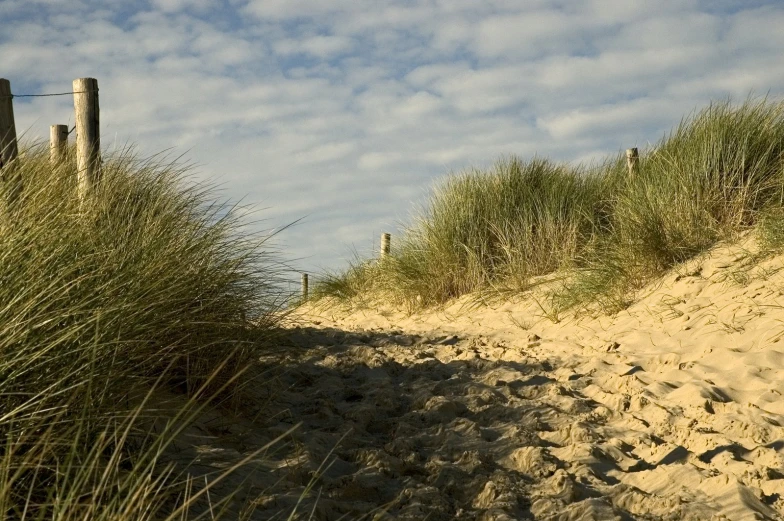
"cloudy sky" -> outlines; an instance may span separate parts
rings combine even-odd
[[[194,176],[223,186],[219,196],[265,208],[253,217],[267,219],[255,227],[279,227],[303,217],[278,240],[299,270],[340,269],[353,247],[369,255],[382,231],[394,231],[437,178],[465,168],[486,166],[503,155],[542,155],[565,161],[584,161],[656,141],[687,113],[728,95],[742,101],[749,93],[782,95],[784,83],[784,2],[744,0],[626,0],[560,1],[518,0],[251,0],[0,0],[0,76],[10,79],[14,94],[68,92],[75,77],[95,77],[99,81],[103,146],[109,149],[131,142],[146,156],[168,148],[199,165]],[[46,138],[49,124],[73,122],[72,98],[15,98],[17,129],[32,138]]]

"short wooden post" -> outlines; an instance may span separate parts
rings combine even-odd
[[[50,161],[54,166],[64,161],[66,157],[68,133],[68,125],[52,125],[50,128]]]
[[[7,165],[17,157],[18,153],[17,137],[15,127],[12,96],[9,80],[0,78],[0,168]]]
[[[98,183],[100,175],[100,138],[99,115],[98,88],[97,80],[93,78],[80,78],[73,81],[76,134],[76,157],[79,195],[82,199]]]
[[[387,257],[390,253],[391,237],[391,233],[382,233],[381,237],[381,241],[380,258],[383,259]]]
[[[302,300],[304,301],[308,299],[309,290],[308,275],[307,273],[301,273],[301,292]]]
[[[638,174],[639,170],[639,157],[637,148],[631,148],[626,150],[627,164],[628,171],[630,176],[634,176]]]

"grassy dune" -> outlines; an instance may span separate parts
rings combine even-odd
[[[669,268],[700,253],[721,241],[761,224],[771,246],[781,244],[784,212],[784,102],[751,98],[738,106],[728,101],[714,103],[688,117],[652,148],[640,151],[639,176],[628,176],[625,157],[620,154],[594,166],[574,166],[543,159],[504,158],[487,171],[471,170],[438,182],[425,206],[418,211],[402,237],[394,241],[392,254],[383,262],[358,261],[342,273],[325,274],[314,286],[313,298],[333,297],[357,300],[370,298],[385,299],[410,308],[440,304],[466,293],[500,293],[525,291],[539,275],[554,274],[563,280],[545,303],[553,313],[597,302],[605,312],[627,307],[637,290]]]
[[[138,160],[130,153],[121,153],[105,161],[102,184],[81,206],[77,197],[73,161],[53,169],[48,162],[48,151],[33,146],[15,164],[23,183],[22,197],[5,206],[0,233],[0,479],[0,513],[9,519],[65,519],[130,520],[183,518],[195,490],[183,474],[158,463],[160,456],[182,422],[212,396],[230,397],[237,388],[240,373],[274,327],[280,306],[274,289],[279,265],[263,237],[241,237],[236,234],[238,223],[231,210],[210,202],[210,187],[185,187],[186,168],[161,160]],[[152,405],[156,387],[189,395],[188,406],[173,412],[163,431],[153,432],[144,426],[159,415]],[[2,183],[3,202],[9,200],[11,182]]]

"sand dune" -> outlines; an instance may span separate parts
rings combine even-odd
[[[266,377],[250,395],[259,416],[252,422],[223,416],[222,422],[231,432],[217,433],[186,443],[192,455],[215,467],[227,466],[300,421],[303,425],[262,459],[215,489],[216,497],[241,490],[231,507],[253,519],[287,518],[307,488],[311,489],[296,509],[301,519],[374,519],[723,520],[784,519],[784,296],[784,257],[771,258],[749,268],[746,245],[720,247],[651,286],[636,304],[615,316],[565,317],[553,324],[532,299],[470,308],[467,298],[439,311],[410,316],[382,308],[358,311],[325,306],[307,308],[291,331],[291,347],[261,361]]]

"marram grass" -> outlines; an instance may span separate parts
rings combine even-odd
[[[275,289],[280,265],[263,237],[239,237],[237,219],[221,205],[211,204],[209,188],[183,184],[188,169],[162,160],[139,160],[129,153],[120,153],[104,161],[102,183],[81,203],[76,196],[76,174],[72,160],[56,168],[49,165],[47,150],[34,146],[25,151],[12,167],[22,181],[21,195],[4,204],[0,225],[0,513],[5,519],[110,520],[188,519],[188,506],[199,498],[184,474],[160,463],[160,456],[180,428],[210,396],[231,394],[241,373],[277,322],[280,300]],[[159,386],[189,394],[189,405],[174,413],[165,430],[154,435],[144,430],[150,397]],[[6,181],[0,192],[5,203],[13,186]]]
[[[468,293],[519,292],[528,288],[538,275],[560,274],[563,281],[550,292],[547,303],[555,312],[597,302],[604,311],[616,311],[632,303],[636,291],[671,267],[759,224],[771,243],[782,242],[780,228],[784,206],[784,102],[752,98],[737,106],[728,101],[715,102],[686,118],[656,145],[640,152],[639,173],[631,178],[621,153],[594,167],[571,166],[536,157],[528,161],[515,157],[502,159],[487,171],[472,170],[441,180],[400,238],[393,238],[393,253],[383,262],[354,262],[345,272],[325,275],[313,285],[313,299],[329,296],[345,299],[370,298],[386,300],[411,308],[439,304]]]

